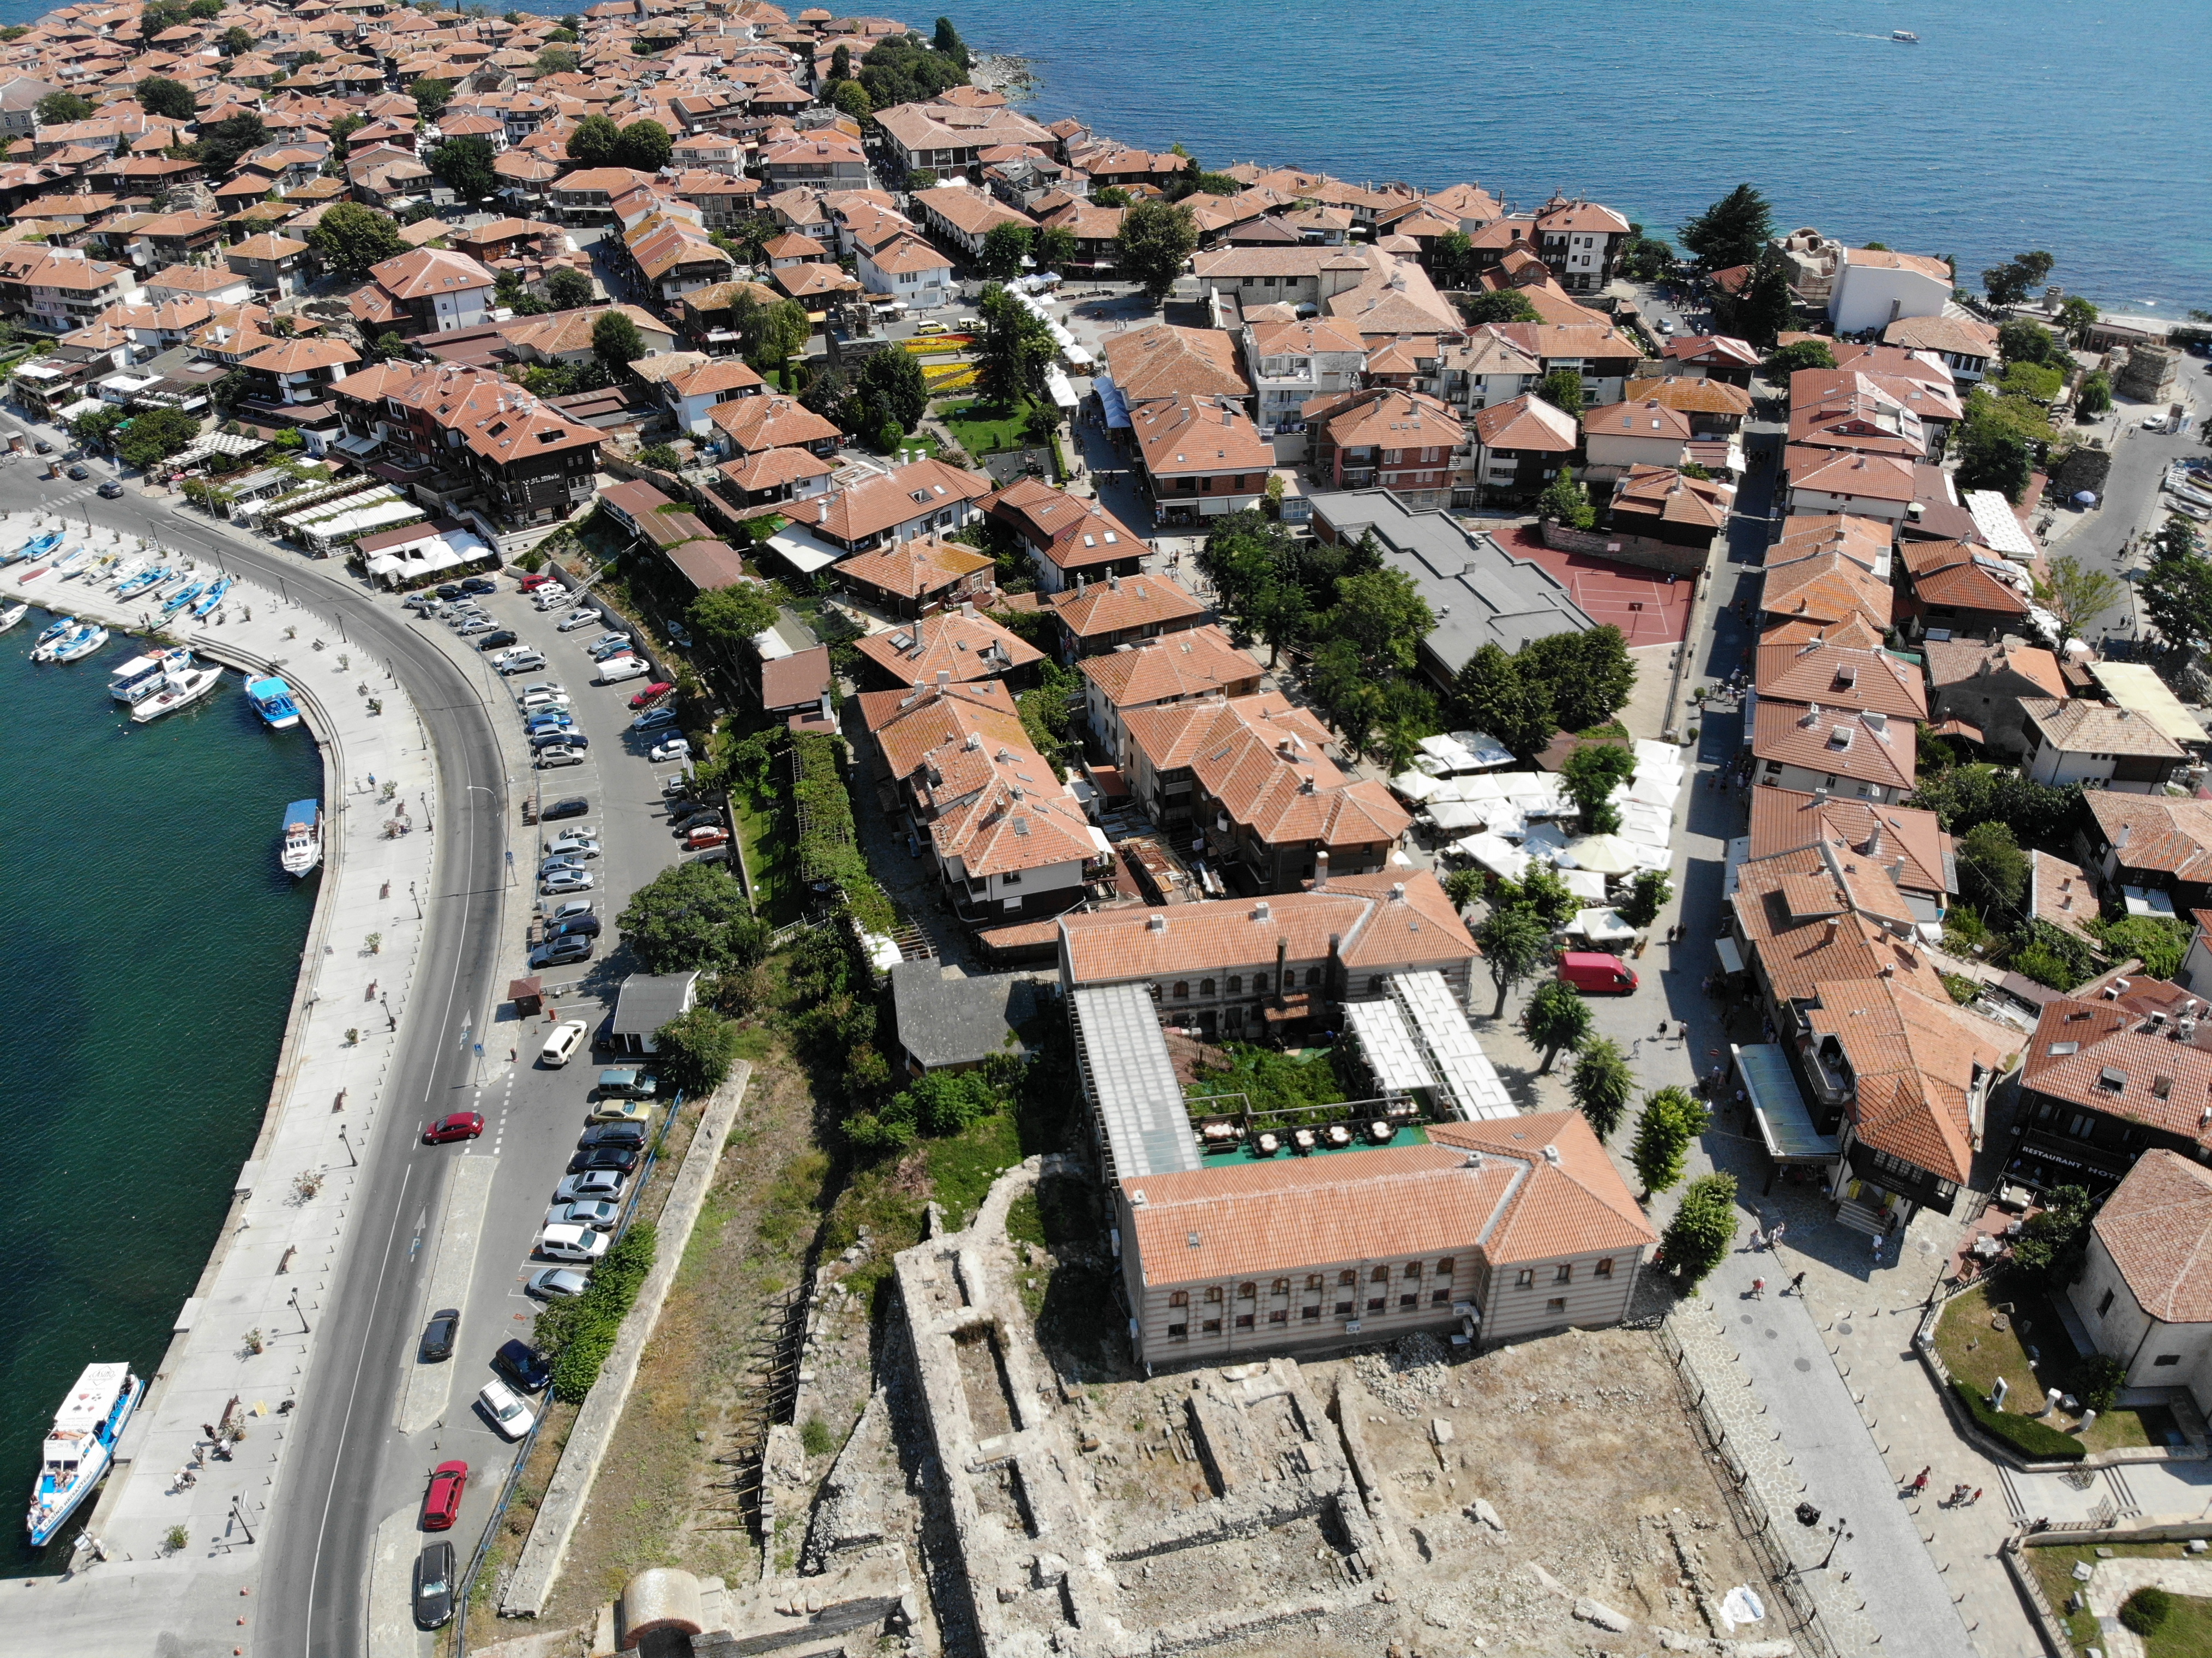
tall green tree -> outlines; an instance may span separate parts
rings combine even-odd
[[[1680,229],[1680,241],[1711,271],[1757,262],[1773,234],[1771,206],[1759,191],[1747,183],[1739,185]]]
[[[1615,786],[1632,777],[1637,764],[1632,750],[1617,744],[1585,744],[1569,755],[1562,766],[1560,774],[1564,791],[1575,803],[1588,823],[1605,804]]]
[[[978,308],[985,327],[977,348],[977,387],[988,400],[1011,406],[1042,393],[1044,373],[1057,354],[1057,347],[1043,321],[997,282],[986,285]]]
[[[2046,252],[2037,251],[2016,254],[2009,262],[1982,271],[1983,288],[1993,305],[2008,307],[2026,302],[2033,289],[2042,285],[2057,263],[2054,256]]]
[[[40,126],[67,125],[90,119],[95,112],[94,105],[77,93],[58,91],[40,98],[34,108],[35,123]]]
[[[615,149],[614,165],[647,173],[656,173],[667,164],[672,151],[672,138],[665,127],[655,120],[640,119],[620,128]]]
[[[1780,255],[1771,247],[1760,255],[1732,311],[1736,327],[1753,343],[1771,346],[1779,332],[1790,328],[1795,319],[1795,301],[1789,285],[1787,268]]]
[[[196,99],[191,88],[179,81],[157,76],[142,77],[134,88],[134,98],[148,113],[188,123],[196,118]]]
[[[425,78],[416,82],[410,89],[416,103],[420,118],[425,121],[434,121],[450,100],[454,90],[454,83],[442,79]]]
[[[1455,306],[1470,327],[1494,324],[1540,323],[1542,316],[1529,299],[1518,289],[1509,288],[1462,295],[1455,299]]]
[[[865,86],[856,81],[846,80],[836,83],[828,94],[828,100],[840,113],[861,121],[873,113],[875,106]]]
[[[2148,574],[2137,586],[2139,602],[2159,635],[2184,663],[2212,647],[2212,562],[2190,550],[2176,556],[2161,549],[2161,556],[2154,558]]]
[[[633,319],[621,308],[611,307],[596,318],[592,330],[592,343],[595,359],[611,372],[617,371],[646,355],[642,338]]]
[[[1778,347],[1768,353],[1761,365],[1761,373],[1771,381],[1785,381],[1791,374],[1807,369],[1835,369],[1837,363],[1829,343],[1820,339],[1807,339]]]
[[[550,274],[544,282],[547,298],[556,311],[580,308],[592,303],[595,297],[592,278],[572,270],[559,270]]]
[[[1485,644],[1463,665],[1454,680],[1452,700],[1455,714],[1470,728],[1485,732],[1519,755],[1530,756],[1548,744],[1558,727],[1547,686],[1530,681],[1515,659],[1496,644]]]
[[[753,916],[742,884],[732,878],[725,865],[682,862],[665,869],[634,893],[617,920],[624,942],[650,974],[738,971],[754,966],[766,952],[768,928]]]
[[[2082,634],[2119,600],[2124,590],[2119,580],[2107,571],[2090,566],[2070,555],[2049,562],[2047,580],[2034,583],[2035,598],[2061,621],[2063,641]]]
[[[227,178],[240,157],[268,142],[267,127],[260,116],[249,112],[242,112],[201,126],[196,148],[198,159],[210,179]]]
[[[138,412],[132,416],[129,431],[123,433],[117,442],[117,452],[128,465],[144,470],[189,446],[199,435],[199,418],[181,410],[163,408]]]
[[[1140,284],[1151,301],[1156,305],[1166,298],[1197,245],[1199,229],[1187,205],[1144,199],[1127,207],[1116,240],[1116,268],[1119,274]]]
[[[1493,1017],[1502,1017],[1510,991],[1534,975],[1550,958],[1552,946],[1549,931],[1533,910],[1520,905],[1495,906],[1474,933],[1498,993]]]
[[[242,27],[232,26],[225,30],[218,42],[227,55],[234,58],[246,55],[254,51],[257,45],[256,38]]]
[[[2082,295],[2068,295],[2062,302],[2057,315],[2060,332],[2069,343],[2077,348],[2086,345],[2088,331],[2102,317],[2098,306]]]
[[[1331,636],[1348,641],[1358,652],[1362,671],[1371,677],[1407,672],[1413,668],[1419,643],[1436,625],[1436,616],[1411,576],[1396,568],[1383,568],[1338,579],[1336,605],[1327,618],[1326,627]]]
[[[703,1003],[660,1027],[655,1033],[659,1069],[689,1096],[696,1098],[720,1089],[738,1060],[741,1032],[735,1023]]]
[[[2076,390],[2075,406],[2077,417],[2086,420],[2100,416],[2109,411],[2113,405],[2112,385],[2110,376],[2101,369],[2087,374]]]
[[[1430,249],[1429,266],[1437,287],[1449,289],[1463,288],[1474,279],[1475,270],[1474,252],[1470,239],[1462,231],[1452,230],[1437,236]]]
[[[1533,389],[1536,396],[1571,415],[1579,416],[1584,406],[1584,399],[1582,374],[1576,369],[1559,369],[1546,374]]]
[[[1644,870],[1632,879],[1630,894],[1617,905],[1618,914],[1631,926],[1640,928],[1650,926],[1673,895],[1670,876],[1665,870]]]
[[[1636,1084],[1627,1060],[1617,1042],[1605,1036],[1592,1036],[1581,1046],[1570,1080],[1570,1095],[1601,1140],[1609,1139],[1623,1121]]]
[[[1030,256],[1035,233],[1030,226],[1012,220],[993,226],[986,234],[976,259],[976,268],[981,275],[994,280],[1009,280],[1020,275],[1024,260]]]
[[[726,653],[740,653],[750,648],[754,638],[776,623],[779,613],[775,590],[763,584],[749,581],[701,592],[684,612],[690,629],[706,643]]]
[[[937,18],[931,46],[933,52],[957,63],[963,70],[972,69],[972,60],[969,50],[948,17]]]
[[[342,276],[356,278],[366,275],[374,265],[405,252],[407,247],[391,216],[359,203],[342,201],[330,204],[307,237],[320,258]]]
[[[1571,468],[1562,466],[1538,496],[1534,507],[1539,518],[1547,518],[1570,529],[1589,530],[1595,523],[1595,511],[1585,487],[1576,479]],[[1577,375],[1575,394],[1579,398],[1579,379]]]
[[[2000,914],[2017,914],[2030,877],[2029,864],[2009,825],[1992,820],[1978,825],[1954,841],[1960,894],[1986,917],[1993,919]]]
[[[902,349],[889,349],[872,354],[864,361],[855,380],[857,395],[904,431],[912,431],[920,422],[927,407],[929,395],[919,358]]]
[[[1549,1072],[1560,1049],[1578,1048],[1589,1032],[1593,1018],[1588,1004],[1572,987],[1553,978],[1538,987],[1523,1014],[1523,1025],[1530,1041],[1545,1049],[1540,1072]]]
[[[1064,271],[1078,258],[1079,252],[1079,240],[1066,226],[1052,225],[1039,228],[1034,248],[1034,256],[1041,270]]]
[[[1629,702],[1638,671],[1621,629],[1609,623],[1582,632],[1568,632],[1532,641],[1514,657],[1525,680],[1540,686],[1558,728],[1578,732],[1603,725]]]
[[[1662,1246],[1665,1260],[1684,1293],[1693,1290],[1724,1259],[1732,1246],[1737,1224],[1736,1180],[1733,1174],[1717,1172],[1692,1181],[1662,1234]]]
[[[495,154],[488,138],[472,135],[446,140],[434,150],[428,161],[432,173],[464,201],[473,203],[485,202],[499,192],[500,180],[493,167]]]
[[[567,157],[586,170],[613,166],[621,143],[621,130],[607,116],[594,115],[583,118],[569,134],[564,148]]]
[[[1630,1155],[1631,1162],[1644,1186],[1646,1198],[1670,1188],[1680,1181],[1689,1145],[1707,1128],[1709,1120],[1704,1106],[1680,1087],[1667,1086],[1650,1092],[1640,1114]]]
[[[2033,471],[2034,454],[2027,440],[2008,431],[1969,422],[1959,435],[1957,445],[1960,460],[1955,475],[1956,486],[1961,490],[1996,490],[2015,505],[2021,498]]]
[[[542,76],[577,72],[580,67],[580,61],[575,52],[565,46],[548,46],[538,52],[534,61],[534,66]]]

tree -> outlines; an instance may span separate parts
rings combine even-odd
[[[2049,562],[2049,580],[2034,583],[2035,598],[2062,623],[2062,642],[2081,633],[2119,599],[2123,590],[2118,579],[2106,571],[2086,565],[2070,554]]]
[[[910,352],[895,349],[876,352],[865,360],[858,374],[856,397],[905,432],[917,428],[927,407],[929,394],[919,358]]]
[[[1619,257],[1619,270],[1629,280],[1650,282],[1660,281],[1668,275],[1676,261],[1674,246],[1664,240],[1648,236],[1640,224],[1631,223],[1629,236],[1623,242]]]
[[[1337,604],[1325,620],[1331,636],[1349,641],[1358,653],[1361,670],[1370,677],[1402,673],[1413,669],[1419,641],[1436,627],[1436,616],[1410,575],[1395,568],[1381,568],[1338,579]]]
[[[191,88],[178,81],[158,76],[148,76],[138,82],[134,89],[134,95],[145,112],[188,123],[195,118],[197,100]]]
[[[267,143],[267,129],[261,117],[250,112],[242,112],[201,127],[197,155],[209,178],[227,177],[241,156]]]
[[[1584,405],[1582,374],[1578,370],[1562,368],[1546,374],[1533,389],[1536,396],[1571,415],[1579,416]]]
[[[2000,355],[2008,363],[2052,364],[2065,361],[2064,349],[2051,332],[2034,321],[2023,318],[2011,318],[1999,326],[1998,339]]]
[[[857,81],[845,80],[836,83],[829,93],[829,102],[839,112],[857,120],[863,119],[873,113],[874,105],[866,88]]]
[[[1664,1258],[1683,1292],[1693,1291],[1731,1249],[1737,1223],[1735,1176],[1718,1171],[1692,1181],[1662,1234],[1662,1245]]]
[[[580,67],[580,60],[574,52],[563,46],[548,46],[538,52],[533,64],[541,76],[577,72]]]
[[[1501,1017],[1511,990],[1534,975],[1551,956],[1550,932],[1530,909],[1517,906],[1495,906],[1474,934],[1499,995],[1492,1017]]]
[[[2193,934],[2188,925],[2161,915],[2128,915],[2101,925],[2099,935],[2107,954],[2118,961],[2130,957],[2140,960],[2143,973],[2153,979],[2171,980],[2182,965],[2192,942]]]
[[[427,78],[415,82],[410,90],[416,105],[420,118],[425,121],[434,121],[450,100],[454,89],[454,83],[442,79]]]
[[[690,626],[702,641],[728,653],[749,647],[753,638],[775,625],[779,615],[775,590],[758,583],[744,582],[733,586],[706,590],[695,598],[685,612]]]
[[[1709,1120],[1704,1107],[1683,1089],[1668,1085],[1648,1094],[1630,1151],[1630,1159],[1645,1188],[1645,1198],[1669,1189],[1681,1180],[1687,1148],[1706,1128]]]
[[[1484,872],[1477,867],[1468,866],[1452,871],[1443,878],[1443,884],[1456,911],[1462,912],[1481,896],[1487,881]]]
[[[234,58],[248,54],[254,51],[258,43],[253,36],[242,27],[234,26],[225,30],[218,43],[228,54]]]
[[[70,435],[80,444],[90,448],[106,449],[115,428],[129,417],[125,410],[119,406],[108,404],[74,418],[70,424]]]
[[[396,224],[389,216],[358,203],[341,201],[329,206],[307,237],[319,255],[340,275],[355,279],[365,276],[374,265],[408,251]]]
[[[742,884],[732,878],[725,865],[681,862],[661,871],[653,880],[635,890],[617,919],[623,939],[650,974],[743,971],[757,963],[766,953],[768,930],[764,923],[754,919]]]
[[[571,131],[565,144],[565,155],[582,168],[592,169],[613,166],[621,143],[621,131],[611,118],[595,114],[583,118]]]
[[[1834,369],[1837,366],[1829,342],[1819,339],[1808,339],[1778,347],[1767,355],[1761,366],[1761,372],[1770,380],[1784,380],[1793,373],[1807,369]]]
[[[40,126],[71,124],[91,118],[95,112],[94,106],[88,100],[77,94],[58,90],[40,99],[35,106],[34,114],[36,124]]]
[[[1587,823],[1606,802],[1616,784],[1632,777],[1636,767],[1634,753],[1619,744],[1584,744],[1567,756],[1559,773],[1565,794],[1575,802]]]
[[[1455,229],[1437,237],[1431,248],[1429,258],[1430,270],[1437,286],[1446,288],[1464,288],[1474,276],[1474,254],[1470,239],[1463,233]]]
[[[1117,274],[1139,283],[1155,306],[1164,301],[1171,290],[1198,242],[1197,225],[1188,206],[1156,200],[1143,200],[1127,207],[1115,241]]]
[[[1574,987],[1555,978],[1539,987],[1524,1011],[1522,1024],[1530,1040],[1546,1050],[1539,1072],[1549,1072],[1558,1053],[1562,1048],[1578,1048],[1589,1031],[1593,1018],[1588,1004]]]
[[[134,413],[129,430],[120,435],[116,452],[128,465],[143,469],[149,468],[191,445],[199,436],[200,422],[198,417],[181,410],[163,408]]]
[[[1567,632],[1530,641],[1514,658],[1526,680],[1540,686],[1559,728],[1581,732],[1603,725],[1631,700],[1638,670],[1620,628],[1608,623],[1579,633]]]
[[[1078,258],[1079,251],[1078,240],[1072,230],[1064,226],[1045,226],[1038,230],[1033,254],[1041,270],[1063,270]]]
[[[2062,336],[2071,344],[2078,347],[2085,344],[2089,330],[2102,318],[2100,309],[2093,301],[2077,295],[2069,296],[2062,302],[2057,313]]]
[[[1629,896],[1617,906],[1618,914],[1630,925],[1639,928],[1650,926],[1672,896],[1671,878],[1664,870],[1644,870],[1633,878]]]
[[[615,150],[615,165],[646,173],[656,173],[667,164],[672,151],[672,138],[665,127],[657,121],[642,118],[621,128]]]
[[[1761,193],[1747,183],[1740,185],[1680,229],[1680,241],[1711,270],[1752,264],[1759,259],[1772,235],[1771,206]]]
[[[779,372],[792,355],[803,349],[811,332],[811,322],[804,308],[788,299],[764,303],[742,289],[733,296],[730,308],[732,331],[738,333],[747,361],[763,373]]]
[[[933,52],[955,62],[963,70],[972,69],[972,58],[969,51],[949,18],[941,16],[937,21],[931,45]]]
[[[1634,1091],[1635,1080],[1625,1055],[1617,1043],[1608,1037],[1592,1036],[1580,1048],[1570,1080],[1570,1095],[1601,1141],[1608,1139],[1620,1127]]]
[[[1044,372],[1057,354],[1057,347],[1043,321],[997,283],[986,285],[978,308],[986,326],[977,347],[977,387],[987,400],[1011,407],[1042,392]]]
[[[736,1023],[709,1006],[702,1004],[660,1027],[655,1033],[660,1070],[688,1095],[695,1097],[712,1093],[722,1085],[738,1056],[740,1033]]]
[[[1740,331],[1754,343],[1772,344],[1779,332],[1790,327],[1795,318],[1795,300],[1789,285],[1787,268],[1780,255],[1770,246],[1761,254],[1733,308],[1734,323]]]
[[[496,155],[488,138],[473,135],[446,140],[428,158],[431,172],[466,203],[481,203],[495,196],[500,188],[500,180],[492,166]]]
[[[635,324],[625,311],[611,307],[595,319],[592,330],[592,343],[595,359],[611,371],[619,370],[646,354],[643,343]]]
[[[1455,297],[1454,302],[1470,327],[1493,324],[1540,323],[1541,316],[1531,301],[1518,289],[1510,288]]]
[[[969,83],[966,68],[953,58],[933,51],[920,37],[909,34],[881,39],[862,59],[856,76],[878,108],[933,100],[953,87]]]
[[[387,331],[377,338],[374,348],[384,360],[392,361],[405,359],[411,354],[410,342],[394,331]]]
[[[1986,917],[1995,911],[2017,913],[2029,878],[2029,864],[2008,824],[1992,820],[1978,825],[1954,841],[1960,893]]]
[[[849,46],[841,43],[834,50],[828,80],[832,83],[849,81],[852,72],[852,63]]]
[[[2112,381],[2106,371],[2099,370],[2087,375],[2077,389],[2075,406],[2077,417],[2092,418],[2109,411],[2113,405]]]
[[[2025,1222],[2013,1249],[2013,1269],[2026,1290],[2058,1289],[2075,1279],[2082,1268],[2094,1206],[2086,1188],[2069,1185],[2049,1188],[2041,1195],[2044,1206]]]
[[[1455,714],[1469,727],[1491,736],[1523,757],[1546,746],[1558,728],[1546,686],[1529,681],[1515,659],[1496,644],[1485,644],[1464,664],[1455,678],[1452,695]]]
[[[2196,537],[2192,524],[2177,513],[2169,513],[2163,525],[2149,537],[2149,548],[2154,562],[2187,558],[2196,553]]]
[[[2027,440],[2006,431],[1980,425],[1970,420],[1960,434],[1958,445],[1960,459],[1954,479],[1959,490],[1996,490],[2015,505],[2021,499],[2033,471],[2033,453]]]
[[[2044,283],[2056,263],[2054,255],[2039,251],[2017,254],[2005,264],[1982,271],[1983,288],[1991,303],[2001,307],[2023,304],[2033,289]]]
[[[550,274],[545,281],[546,296],[556,311],[562,311],[578,308],[591,304],[595,297],[592,281],[590,277],[572,270],[558,270]]]
[[[1539,518],[1547,518],[1568,528],[1586,531],[1595,525],[1596,514],[1586,489],[1575,477],[1571,468],[1563,466],[1536,499],[1535,509]],[[1575,393],[1579,396],[1578,383]]]
[[[1011,279],[1019,275],[1030,251],[1034,233],[1030,226],[1011,220],[993,226],[986,234],[976,259],[976,269],[984,276],[997,280]]]
[[[2212,562],[2190,550],[2176,557],[2160,548],[2160,555],[2154,559],[2147,576],[2136,586],[2141,605],[2160,636],[2185,662],[2212,646]]]

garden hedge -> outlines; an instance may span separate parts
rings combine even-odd
[[[591,1270],[585,1291],[573,1302],[548,1309],[538,1316],[538,1333],[541,1345],[546,1345],[546,1325],[554,1325],[553,1385],[555,1396],[568,1403],[580,1401],[594,1384],[655,1257],[655,1228],[643,1223],[633,1224]]]
[[[2086,1456],[2086,1447],[2081,1440],[2028,1416],[1992,1409],[1978,1388],[1954,1377],[1950,1385],[1978,1426],[2031,1460],[2040,1461],[2076,1461]]]

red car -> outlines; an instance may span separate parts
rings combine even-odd
[[[420,1515],[421,1529],[434,1533],[452,1528],[456,1524],[469,1473],[469,1465],[465,1461],[455,1461],[440,1464],[431,1476]]]
[[[687,848],[696,850],[720,846],[726,843],[729,835],[725,829],[713,825],[702,825],[690,830],[685,837],[684,844]]]
[[[520,579],[519,586],[520,592],[526,593],[534,592],[553,580],[550,574],[542,571],[523,574]]]
[[[654,682],[630,698],[629,706],[633,708],[641,708],[673,691],[676,688],[671,682]]]
[[[482,1135],[485,1120],[481,1114],[470,1112],[451,1114],[430,1125],[422,1137],[426,1144],[443,1144],[471,1139]]]

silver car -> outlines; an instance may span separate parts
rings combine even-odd
[[[618,1224],[621,1210],[619,1203],[606,1199],[586,1199],[552,1205],[546,1212],[544,1227],[548,1229],[558,1225],[580,1226],[600,1230],[611,1230]]]
[[[464,620],[456,630],[458,635],[465,637],[492,631],[495,624],[489,617],[479,616]]]
[[[620,1202],[626,1185],[626,1178],[619,1170],[600,1169],[565,1176],[558,1184],[553,1196],[555,1204],[564,1206],[580,1202]]]
[[[576,1297],[583,1294],[587,1284],[587,1273],[569,1267],[548,1267],[535,1273],[526,1281],[526,1291],[529,1295],[548,1301]]]
[[[602,619],[600,611],[590,609],[580,609],[556,623],[556,631],[568,632],[599,623]]]

